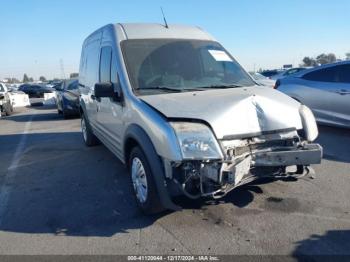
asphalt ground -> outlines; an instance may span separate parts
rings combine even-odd
[[[179,199],[184,210],[177,212],[168,212],[155,216],[145,216],[136,207],[127,171],[118,159],[103,145],[91,148],[84,147],[81,135],[79,119],[64,120],[57,113],[56,109],[44,107],[23,108],[12,116],[0,118],[0,254],[76,254],[80,255],[143,254],[180,254],[291,255],[350,255],[350,130],[321,126],[318,142],[324,147],[324,157],[322,164],[313,166],[317,174],[314,179],[308,177],[297,180],[277,181],[263,180],[237,188],[224,198],[216,201]]]

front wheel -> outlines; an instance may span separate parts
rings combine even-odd
[[[81,127],[83,139],[85,144],[89,147],[94,146],[99,144],[99,142],[97,138],[92,132],[91,128],[84,114],[82,114],[81,117]]]
[[[147,159],[144,154],[142,150],[138,147],[134,147],[130,155],[129,162],[129,166],[131,179],[136,199],[138,205],[144,213],[149,214],[159,213],[164,210],[161,204],[151,169]]]

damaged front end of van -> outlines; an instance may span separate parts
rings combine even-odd
[[[227,99],[221,99],[221,103],[215,107],[211,107],[206,98],[197,98],[197,108],[201,108],[202,104],[207,104],[206,109],[196,110],[191,109],[191,102],[186,107],[186,98],[194,95],[178,94],[177,105],[176,110],[171,110],[172,105],[171,100],[159,103],[152,99],[144,98],[152,106],[167,116],[176,137],[182,157],[182,161],[173,161],[164,159],[165,171],[167,181],[180,192],[190,198],[208,197],[219,198],[224,196],[233,189],[256,179],[266,177],[280,178],[291,177],[296,178],[313,173],[310,164],[320,164],[322,157],[322,146],[312,142],[318,137],[318,131],[315,119],[309,108],[281,95],[281,99],[269,98],[268,91],[255,88],[249,89],[255,93],[242,95],[243,91],[233,90],[226,93]],[[196,96],[207,95],[210,100],[217,95],[216,91],[211,94],[198,92]],[[179,118],[180,113],[186,118]],[[258,95],[259,91],[263,92]]]

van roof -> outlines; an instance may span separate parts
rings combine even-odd
[[[195,26],[179,25],[170,24],[167,29],[163,24],[141,23],[119,23],[114,25],[117,31],[122,31],[125,39],[143,39],[164,38],[187,39],[209,40],[216,41],[211,35],[200,28]]]

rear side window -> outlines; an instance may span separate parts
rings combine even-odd
[[[311,72],[303,76],[304,79],[314,81],[326,82],[345,83],[350,83],[350,65],[340,65],[332,67],[323,69]]]
[[[336,67],[330,67],[332,68],[327,68],[318,70],[308,73],[303,76],[303,80],[304,79],[312,81],[329,82],[337,82],[337,72]]]
[[[112,52],[112,48],[110,47],[104,47],[101,49],[100,66],[100,72],[99,70],[100,78],[100,82],[111,82],[111,68]]]
[[[338,69],[339,82],[346,83],[350,83],[350,64],[346,64],[348,65],[343,65],[337,66],[339,70]]]

